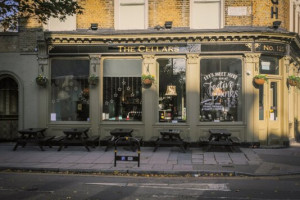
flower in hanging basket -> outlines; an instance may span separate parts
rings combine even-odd
[[[300,77],[299,77],[292,75],[287,78],[289,79],[287,79],[290,86],[296,86],[299,82],[300,84]]]
[[[258,85],[263,85],[266,81],[267,83],[268,79],[266,75],[259,74],[255,76],[254,77],[254,82]]]
[[[45,86],[46,85],[48,80],[47,77],[41,74],[39,74],[36,78],[36,83],[41,86]]]
[[[147,85],[152,85],[153,82],[154,84],[155,79],[153,75],[147,74],[149,75],[143,74],[142,74],[141,78],[142,84]]]
[[[94,74],[93,74],[89,76],[88,81],[90,85],[97,85],[99,79],[98,76],[97,76]]]
[[[86,98],[90,97],[89,96],[89,88],[84,88],[82,92],[82,96]]]

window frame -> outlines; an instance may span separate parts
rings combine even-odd
[[[202,3],[215,2],[219,2],[220,4],[220,19],[219,29],[223,28],[225,23],[225,7],[224,0],[190,0],[190,29],[199,29],[194,27],[193,28],[193,24],[195,20],[192,16],[196,12],[194,4],[197,3]],[[203,29],[208,29],[206,28],[200,28]]]
[[[52,68],[52,60],[68,60],[72,59],[79,60],[88,60],[89,62],[89,72],[88,76],[90,76],[92,73],[91,66],[91,62],[89,58],[87,57],[80,56],[76,57],[70,57],[66,56],[62,57],[60,56],[56,56],[58,57],[51,57],[49,60],[49,74],[48,79],[50,83],[49,84],[50,86],[48,92],[48,98],[49,96],[48,103],[47,120],[49,124],[53,125],[60,124],[68,124],[75,125],[80,124],[89,125],[91,124],[91,120],[87,121],[62,121],[64,120],[58,121],[51,121],[51,99],[52,98],[51,93],[51,86]],[[91,118],[91,102],[90,100],[89,107],[89,118]]]
[[[114,24],[115,30],[135,30],[137,29],[121,29],[120,26],[120,8],[122,5],[120,4],[135,5],[144,5],[144,28],[140,29],[137,30],[140,30],[147,29],[148,27],[148,0],[142,0],[145,2],[141,3],[134,2],[132,3],[121,3],[122,0],[114,0]]]
[[[156,96],[157,96],[156,101],[156,107],[154,115],[155,117],[155,123],[160,125],[173,126],[180,126],[188,124],[189,120],[190,120],[188,117],[188,89],[187,91],[188,87],[188,62],[186,56],[178,55],[168,55],[170,56],[162,55],[164,56],[159,56],[155,57],[156,69],[156,77],[157,77],[156,81],[158,86],[157,85]],[[186,110],[186,120],[183,122],[171,123],[173,122],[160,122],[159,119],[159,64],[157,60],[162,59],[170,59],[168,58],[177,59],[184,59],[185,61],[185,73],[186,73],[185,77],[186,79],[185,84],[185,88],[186,94],[185,92]]]
[[[136,59],[137,60],[141,60],[143,64],[143,58],[140,56],[102,56],[101,59],[100,67],[99,74],[100,72],[99,79],[100,77],[99,83],[100,87],[98,89],[100,95],[98,95],[99,97],[98,101],[99,107],[99,118],[98,123],[103,124],[143,124],[145,119],[145,113],[143,110],[144,99],[143,98],[143,90],[141,87],[142,103],[141,105],[142,109],[142,120],[140,121],[122,121],[114,120],[116,121],[107,120],[103,120],[102,115],[103,114],[104,98],[103,84],[104,78],[104,61],[107,60],[132,60]],[[141,70],[143,67],[143,65],[141,65]]]
[[[199,104],[198,105],[198,118],[200,115],[200,101],[201,85],[200,87],[201,81],[201,60],[204,59],[240,59],[241,61],[241,72],[242,76],[241,99],[242,109],[241,107],[242,112],[241,116],[242,120],[240,121],[234,121],[229,123],[220,121],[221,122],[206,121],[208,122],[197,120],[198,127],[200,125],[206,125],[210,126],[215,125],[219,126],[219,125],[223,126],[224,125],[232,125],[230,124],[239,125],[245,125],[246,123],[246,117],[245,108],[246,110],[245,101],[245,87],[246,89],[245,83],[245,79],[246,79],[244,74],[245,72],[244,65],[244,60],[242,56],[236,56],[232,55],[234,56],[204,56],[200,57],[199,64],[199,72],[198,81],[199,79],[198,85],[199,83],[198,100]]]

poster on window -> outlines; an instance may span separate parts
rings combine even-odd
[[[220,71],[222,72],[214,72],[207,74],[201,76],[201,99],[200,106],[201,110],[200,121],[212,121],[216,122],[225,121],[234,121],[236,117],[240,94],[241,92],[241,87],[239,75],[231,72]]]

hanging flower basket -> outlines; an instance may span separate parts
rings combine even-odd
[[[95,86],[97,85],[99,79],[98,76],[97,76],[93,74],[89,76],[88,81],[90,85]]]
[[[149,74],[150,75],[147,75],[143,74],[141,78],[142,83],[145,88],[150,88],[154,82],[155,80],[154,76]]]
[[[40,74],[40,75],[37,76],[36,79],[35,78],[37,84],[41,86],[46,86],[46,85],[48,81],[48,79],[44,76]]]
[[[254,82],[258,85],[262,85],[268,80],[266,75],[263,75],[259,74],[255,76],[254,77]]]
[[[292,75],[290,76],[289,76],[287,80],[290,86],[297,86],[298,83],[300,83],[300,77],[299,77]]]

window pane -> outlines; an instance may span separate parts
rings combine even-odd
[[[199,117],[200,121],[212,121],[216,122],[225,121],[223,122],[232,121],[242,121],[242,89],[242,64],[240,59],[202,59],[200,63],[200,115]]]
[[[275,82],[271,82],[270,87],[270,120],[277,120],[278,110],[278,102],[277,97],[278,99],[277,90],[277,83]]]
[[[62,60],[54,59],[51,63],[51,121],[89,121],[89,87],[88,83],[89,67],[89,60]]]
[[[144,29],[145,27],[145,18],[144,5],[122,5],[124,6],[120,6],[119,30],[120,29]]]
[[[142,121],[142,101],[141,84],[141,80],[142,60],[134,59],[104,59],[103,76],[103,111],[102,118],[103,120],[122,121]]]
[[[159,122],[170,122],[174,123],[181,122],[186,122],[186,64],[185,59],[174,59],[171,58],[167,59],[158,59],[157,61],[159,65]]]
[[[274,57],[264,56],[262,56],[260,60],[260,70],[259,70],[261,74],[271,74],[278,75],[279,73],[279,65],[278,58]]]
[[[263,85],[260,85],[259,88],[259,120],[264,120],[264,89]]]
[[[220,6],[220,2],[196,2],[192,5],[194,6],[192,15],[191,17],[193,18],[192,23],[193,21],[192,28],[199,29],[215,29],[220,28],[220,21],[221,15]]]

